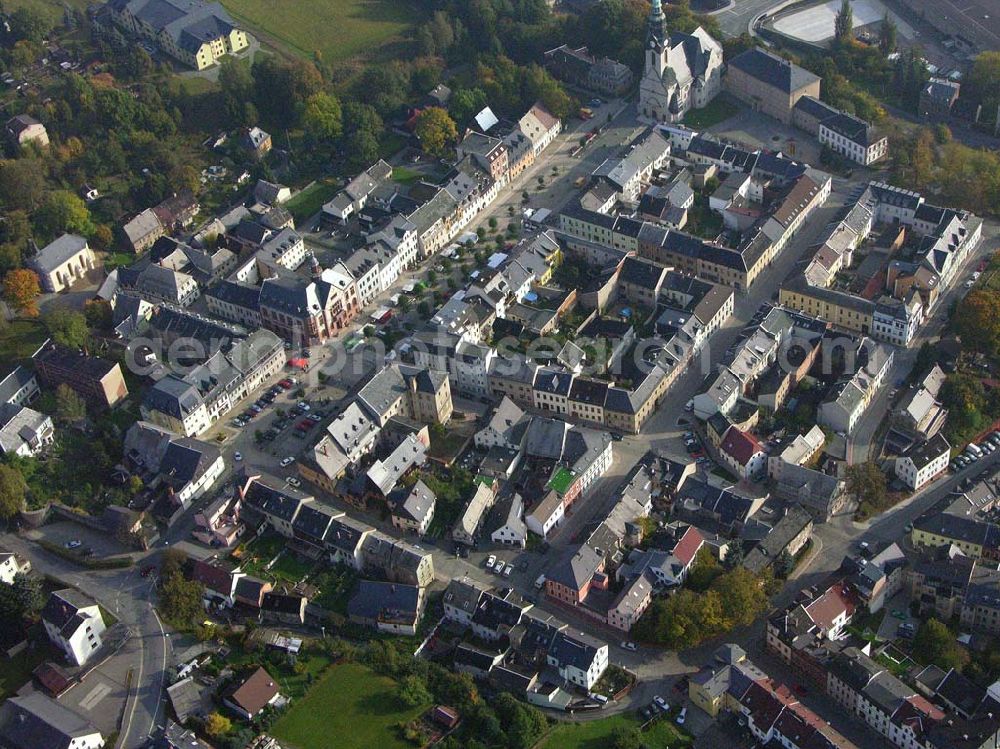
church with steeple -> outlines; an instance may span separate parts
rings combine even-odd
[[[665,17],[660,0],[653,0],[648,22],[644,73],[640,83],[639,118],[659,122],[679,122],[690,109],[703,108],[722,90],[723,52],[721,45],[702,28],[698,27],[692,34],[673,33],[668,35]]]

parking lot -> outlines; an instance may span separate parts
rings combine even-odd
[[[991,454],[1000,448],[1000,431],[994,431],[981,440],[978,444],[970,442],[963,453],[955,457],[949,464],[949,469],[954,472],[971,465],[987,455]]]
[[[105,558],[133,551],[107,533],[94,530],[81,524],[64,520],[49,523],[39,528],[28,531],[27,536],[32,540],[43,540],[79,554],[82,558]]]

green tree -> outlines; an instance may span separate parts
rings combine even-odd
[[[92,299],[84,303],[84,315],[87,326],[98,330],[110,330],[113,323],[113,311],[110,305],[106,300],[100,299]]]
[[[14,39],[37,43],[41,42],[52,29],[53,25],[48,16],[32,6],[22,6],[13,11],[8,17],[11,35]]]
[[[690,569],[687,580],[687,585],[692,589],[700,592],[707,591],[711,585],[724,571],[716,558],[707,547],[701,547]]]
[[[879,48],[883,55],[888,55],[895,51],[897,46],[897,28],[887,11],[884,15],[879,32]]]
[[[853,465],[847,468],[846,490],[854,496],[863,512],[871,514],[878,512],[885,508],[887,497],[887,484],[885,475],[876,463],[872,461]]]
[[[945,624],[934,618],[930,618],[921,624],[914,639],[912,652],[917,659],[926,664],[934,664],[946,670],[953,668],[959,671],[969,660],[968,652],[957,643],[954,635]]]
[[[70,387],[65,383],[60,383],[57,387],[55,392],[56,408],[56,415],[63,423],[74,423],[86,418],[86,405],[83,399]]]
[[[325,92],[318,92],[309,97],[306,101],[301,122],[308,133],[317,141],[331,141],[340,137],[343,131],[343,116],[340,101],[334,96]]]
[[[458,135],[455,123],[445,109],[438,107],[428,107],[421,112],[417,119],[414,132],[419,140],[424,151],[434,156],[440,156],[444,154],[448,146],[457,141]]]
[[[248,126],[253,124],[253,120],[247,116],[252,113],[247,107],[248,103],[253,109],[252,98],[254,87],[254,80],[249,67],[245,61],[229,56],[225,56],[219,66],[218,81],[221,92],[221,99],[227,119],[237,126]]]
[[[981,53],[976,57],[971,70],[966,76],[962,83],[962,94],[982,103],[984,115],[991,120],[996,116],[997,107],[1000,102],[1000,51],[990,50]]]
[[[35,224],[38,231],[42,234],[49,237],[55,237],[64,232],[68,232],[88,236],[92,233],[94,229],[89,210],[83,200],[73,192],[66,190],[58,190],[50,192],[35,218]]]
[[[470,122],[475,115],[487,106],[488,101],[486,93],[479,87],[458,89],[454,92],[448,103],[450,113],[456,123],[463,126]]]
[[[24,509],[28,489],[27,484],[22,474],[16,468],[6,465],[0,465],[0,519],[9,520]]]
[[[43,161],[33,158],[21,158],[0,162],[0,203],[9,210],[32,211],[40,205],[44,196],[46,171]]]
[[[73,349],[82,349],[86,347],[89,333],[85,314],[61,305],[52,308],[43,315],[43,322],[49,335],[56,344]]]
[[[1000,348],[1000,292],[985,288],[972,290],[959,303],[952,321],[956,332],[961,336],[963,344],[977,351],[995,356]]]
[[[611,745],[612,749],[640,749],[642,746],[642,734],[635,726],[619,726],[614,729],[611,738]]]
[[[400,701],[405,707],[412,708],[429,704],[433,698],[424,680],[415,675],[409,675],[400,680],[397,690],[397,695]]]
[[[851,7],[850,0],[842,0],[842,5],[835,19],[835,39],[840,42],[845,42],[853,40],[853,12]]]
[[[159,593],[160,609],[165,619],[175,626],[186,629],[191,626],[205,614],[202,601],[204,594],[204,586],[199,582],[192,580],[187,580],[181,573],[175,573],[163,579]]]

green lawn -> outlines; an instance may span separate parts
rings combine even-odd
[[[287,202],[285,206],[298,223],[307,219],[319,211],[323,205],[334,197],[339,189],[335,184],[324,182],[316,182],[295,195]]]
[[[539,749],[605,749],[612,745],[613,732],[620,727],[630,727],[639,728],[640,722],[631,714],[619,714],[607,718],[579,723],[559,723],[539,745]],[[660,720],[643,733],[643,745],[649,749],[669,749],[690,746],[690,739],[680,734],[676,727],[668,720]]]
[[[392,173],[392,180],[401,184],[408,185],[418,181],[424,176],[421,172],[405,167],[394,167]]]
[[[0,360],[8,365],[22,362],[30,358],[47,338],[46,332],[41,322],[37,320],[17,319],[4,326],[0,327]]]
[[[704,108],[690,110],[681,123],[688,127],[697,130],[708,128],[734,116],[739,112],[739,106],[724,95],[720,95],[713,100]]]
[[[259,538],[237,548],[231,556],[236,563],[240,564],[242,570],[248,574],[272,581],[298,582],[312,570],[313,563],[299,560],[291,550],[285,550],[286,540],[275,533],[267,533]],[[277,560],[268,570],[264,567],[277,556]]]
[[[272,0],[224,0],[223,5],[236,17],[261,30],[263,41],[273,41],[310,60],[319,51],[325,61],[331,62],[367,54],[392,41],[402,39],[420,18],[416,4],[378,0],[343,0],[320,2],[308,2],[304,0],[292,0],[277,3]]]
[[[396,687],[394,680],[376,674],[360,664],[342,664],[333,668],[282,716],[272,727],[269,733],[285,746],[295,749],[328,749],[333,739],[338,749],[406,749],[411,746],[401,737],[396,725],[414,719],[427,708],[402,709],[395,693]]]

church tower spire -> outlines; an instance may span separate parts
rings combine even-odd
[[[647,44],[650,46],[661,46],[666,39],[666,21],[662,7],[661,0],[652,0],[651,10],[648,21],[647,38]]]

